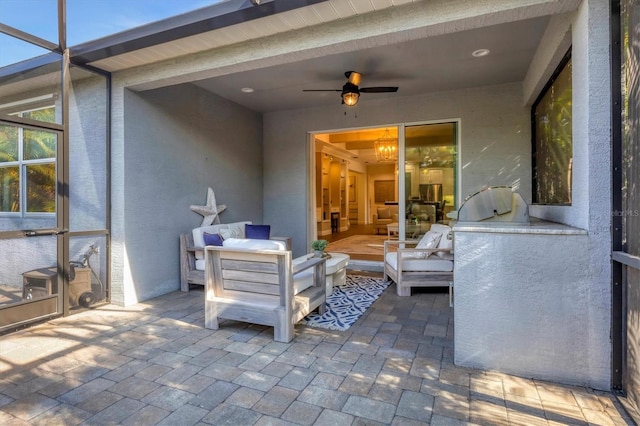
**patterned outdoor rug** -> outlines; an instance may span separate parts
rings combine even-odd
[[[345,286],[334,287],[332,294],[326,298],[327,305],[325,313],[322,316],[315,312],[304,318],[301,323],[314,327],[323,328],[342,331],[346,330],[358,320],[363,314],[375,301],[390,284],[390,281],[385,281],[381,278],[377,278],[353,275],[347,275]]]

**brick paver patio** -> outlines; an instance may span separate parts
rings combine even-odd
[[[222,322],[218,331],[204,329],[203,291],[197,288],[188,293],[177,292],[125,308],[107,306],[0,337],[0,425],[101,425],[110,424],[135,425],[290,425],[416,425],[420,424],[443,425],[483,424],[546,425],[570,424],[619,425],[633,424],[612,394],[603,392],[458,367],[453,364],[453,320],[446,293],[422,293],[402,298],[396,296],[393,284],[352,328],[342,333],[297,325],[295,339],[289,344],[273,342],[273,328],[228,321]]]

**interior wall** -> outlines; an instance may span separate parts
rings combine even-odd
[[[531,201],[530,124],[529,109],[522,105],[522,85],[515,83],[496,86],[469,89],[418,96],[402,96],[401,88],[397,95],[383,100],[367,101],[365,96],[354,109],[342,106],[337,94],[335,106],[267,113],[264,117],[264,160],[265,164],[264,199],[265,222],[277,227],[293,237],[293,249],[296,256],[308,252],[307,234],[309,173],[308,168],[309,148],[307,132],[324,130],[445,120],[460,118],[461,147],[458,166],[462,168],[459,197],[463,198],[487,186],[498,185],[513,186],[527,201]]]
[[[124,186],[117,189],[125,191],[123,207],[114,211],[113,228],[125,228],[123,255],[124,278],[122,282],[114,282],[112,287],[120,287],[124,294],[122,303],[128,304],[179,289],[179,234],[200,225],[203,217],[189,209],[189,205],[206,205],[207,188],[211,187],[215,190],[217,205],[224,204],[228,207],[221,215],[222,223],[250,220],[256,223],[262,223],[262,121],[260,115],[191,85],[187,84],[138,93],[126,91],[124,101]]]

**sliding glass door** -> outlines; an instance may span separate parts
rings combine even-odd
[[[405,210],[404,233],[407,238],[418,238],[430,229],[431,224],[448,222],[447,213],[456,209],[457,167],[457,122],[452,122],[414,125],[404,126],[404,200]]]

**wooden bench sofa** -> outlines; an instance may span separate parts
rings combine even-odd
[[[243,230],[246,224],[252,224],[249,221],[226,224],[219,224],[195,228],[190,232],[181,234],[179,238],[180,260],[180,268],[181,290],[188,293],[190,284],[204,285],[205,281],[204,266],[204,248],[203,235],[205,232],[212,233],[217,233],[223,230],[234,229],[239,232]],[[287,249],[291,249],[291,239],[288,237],[271,237],[271,239],[285,242]]]

